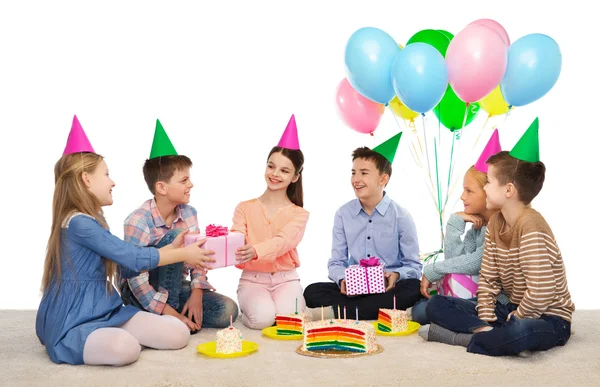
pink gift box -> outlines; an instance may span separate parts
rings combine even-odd
[[[362,259],[359,265],[352,265],[345,269],[345,276],[347,291],[347,295],[357,295],[366,294],[385,293],[384,265],[380,263],[378,258],[372,258],[370,259]]]
[[[216,253],[212,257],[217,261],[209,264],[214,269],[224,267],[237,265],[236,254],[237,249],[245,245],[245,234],[237,232],[230,232],[224,227],[211,225],[206,228],[206,235],[196,234],[187,234],[184,239],[184,245],[186,246],[206,237],[206,243],[201,247],[207,250],[212,250]]]
[[[437,282],[437,286],[438,294],[446,296],[450,296],[459,298],[468,299],[476,297],[477,289],[478,289],[479,275],[451,274],[447,274],[442,280]]]

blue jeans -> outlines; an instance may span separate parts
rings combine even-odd
[[[478,318],[475,301],[436,295],[427,302],[426,313],[431,322],[458,333],[471,333],[478,328],[492,326],[492,330],[474,334],[467,348],[468,352],[494,356],[517,355],[524,350],[537,351],[547,350],[557,346],[564,346],[571,336],[571,323],[557,316],[543,315],[539,319],[527,318],[521,319],[513,315],[510,320],[506,321],[509,314],[517,309],[517,305],[510,303],[506,305],[496,303],[495,313],[498,321],[492,323],[488,323]]]
[[[180,313],[191,294],[191,285],[190,281],[183,279],[184,264],[181,262],[159,267],[149,271],[149,281],[151,286],[156,290],[162,287],[168,291],[168,295],[167,304]],[[238,306],[233,300],[225,296],[212,291],[203,290],[203,299],[202,327],[213,328],[223,328],[229,326],[231,314],[234,322],[238,315]],[[137,301],[126,282],[122,285],[121,294],[123,301],[127,304],[133,305],[143,310],[142,305]],[[171,244],[177,235],[184,230],[178,229],[167,232],[155,247],[160,248]]]
[[[416,322],[421,325],[425,325],[431,323],[426,313],[426,307],[428,302],[428,298],[421,298],[411,309],[411,313],[412,317],[411,320]]]

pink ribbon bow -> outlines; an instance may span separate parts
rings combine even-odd
[[[360,262],[360,266],[364,268],[365,272],[367,291],[367,293],[370,293],[370,287],[368,271],[368,267],[372,267],[379,266],[380,262],[379,258],[375,257],[371,257],[373,258],[365,259],[361,259]]]
[[[228,235],[229,232],[227,228],[219,225],[210,224],[212,225],[207,226],[206,229],[206,236],[213,237],[224,236]]]
[[[360,262],[360,266],[363,267],[368,267],[379,266],[380,262],[379,258],[375,257],[367,259],[361,259]]]

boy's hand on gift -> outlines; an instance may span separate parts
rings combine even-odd
[[[173,248],[179,248],[184,247],[184,239],[187,234],[199,234],[199,231],[195,231],[191,232],[188,230],[184,230],[176,236],[176,237],[173,241],[169,246]]]
[[[421,281],[420,291],[423,296],[428,299],[431,297],[427,290],[430,285],[430,281],[423,275]]]
[[[346,280],[344,279],[340,281],[340,292],[345,295],[347,295],[347,293]]]
[[[179,248],[184,246],[184,241],[185,235],[187,235],[189,231],[190,230],[184,230],[175,237],[175,238],[169,246],[169,247],[174,248]]]
[[[395,272],[385,272],[384,275],[386,279],[387,283],[386,292],[394,288],[396,283],[399,279],[400,277],[399,273]]]
[[[198,269],[202,269],[201,268],[210,270],[211,268],[210,263],[217,261],[210,255],[214,255],[214,251],[200,248],[201,245],[205,243],[206,239],[205,238],[183,248],[186,250],[186,254],[188,258],[184,260],[187,264]]]
[[[479,229],[485,224],[485,220],[483,216],[479,215],[475,215],[467,214],[464,212],[458,212],[455,214],[462,218],[465,222],[469,222],[473,224],[474,229]]]
[[[191,290],[191,294],[189,298],[185,304],[182,310],[182,315],[185,316],[187,311],[187,318],[193,321],[197,326],[199,331],[202,325],[203,311],[203,289],[196,288]]]
[[[255,248],[249,244],[247,244],[242,247],[238,248],[236,252],[236,258],[239,263],[244,263],[249,261],[255,258],[257,254]]]
[[[515,315],[517,311],[516,310],[514,311],[509,313],[509,315],[508,315],[506,320],[507,322],[510,321],[513,316],[514,315]]]

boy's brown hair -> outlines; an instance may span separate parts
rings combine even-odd
[[[143,167],[143,172],[145,181],[151,193],[155,195],[155,191],[156,183],[160,181],[169,183],[176,171],[192,167],[192,161],[186,156],[178,155],[176,156],[162,156],[146,160],[146,161]]]
[[[374,151],[367,147],[361,147],[354,150],[352,154],[352,161],[360,158],[361,159],[370,160],[374,162],[378,171],[382,174],[387,174],[391,179],[392,171],[392,167],[390,162],[384,156],[379,153]]]
[[[492,156],[486,161],[490,166],[494,166],[495,175],[501,185],[505,185],[509,183],[514,184],[517,190],[519,199],[526,205],[530,204],[533,199],[539,194],[543,186],[546,168],[543,162],[528,162],[520,160],[510,155],[508,151],[502,151]]]

